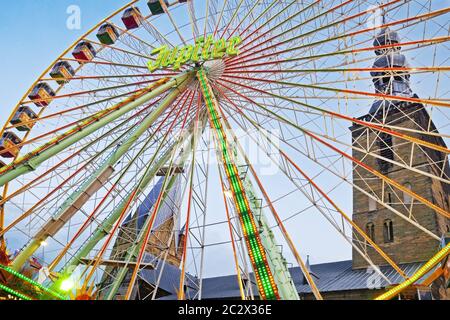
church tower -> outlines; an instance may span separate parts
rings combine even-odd
[[[354,165],[353,172],[353,221],[360,227],[398,264],[427,261],[439,250],[440,241],[436,239],[449,231],[450,221],[427,206],[372,174],[360,166]],[[450,173],[447,155],[362,125],[353,125],[350,129],[352,133],[353,157],[414,192],[437,206],[449,211],[449,185],[443,181],[450,179]],[[401,51],[399,35],[387,27],[379,33],[374,42],[376,57],[371,74],[377,94],[411,98],[419,98],[410,87],[410,75],[408,70],[400,70],[408,67],[407,58]],[[441,146],[446,147],[444,140],[438,135],[433,135],[437,130],[429,114],[421,103],[386,100],[381,97],[372,106],[368,114],[359,119],[387,127],[397,132]],[[353,240],[359,247],[363,246],[373,262],[377,265],[387,265],[385,260],[361,238],[354,236]],[[353,249],[353,269],[366,268],[370,265]]]

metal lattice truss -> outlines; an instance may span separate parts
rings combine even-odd
[[[6,162],[0,169],[0,184],[3,189],[0,201],[0,253],[14,250],[1,262],[20,274],[25,272],[31,258],[37,260],[45,272],[40,284],[55,290],[73,281],[77,288],[67,288],[67,296],[106,299],[156,299],[169,295],[182,299],[203,299],[207,291],[204,280],[223,268],[236,274],[241,299],[268,298],[299,299],[287,266],[299,266],[315,298],[323,298],[302,256],[313,251],[325,255],[334,245],[352,249],[388,283],[392,283],[379,267],[379,258],[406,280],[410,277],[353,216],[351,212],[383,210],[399,218],[439,245],[440,238],[450,226],[448,149],[449,127],[449,8],[445,2],[404,0],[368,1],[224,0],[151,2],[162,11],[149,13],[146,1],[134,0],[102,20],[60,55],[36,81],[13,110],[2,131],[0,154]],[[172,49],[196,43],[196,39],[210,35],[215,39],[241,37],[237,55],[182,65],[179,70],[171,66],[150,72],[146,63],[156,60],[153,50],[162,46]],[[375,53],[389,60],[392,55],[407,57],[408,64],[373,65]],[[74,70],[70,76],[61,79],[49,75],[56,63],[67,63]],[[106,23],[116,31],[116,38],[107,44],[96,34]],[[80,43],[94,50],[86,60],[72,55]],[[448,244],[426,265],[430,270],[444,258],[449,249]],[[35,110],[36,117],[10,122],[25,108]],[[52,94],[32,96],[37,84],[47,83]],[[439,225],[432,229],[423,216],[423,211],[439,218]],[[137,27],[129,27],[121,17],[130,8]],[[350,207],[351,191],[360,198],[366,208]],[[22,298],[36,298],[31,292],[24,295],[5,284],[5,290]],[[428,184],[433,191],[425,191],[417,185]],[[391,33],[399,36],[398,40],[386,40]],[[408,90],[398,91],[399,84],[406,85]],[[17,142],[10,138],[11,131],[18,136]],[[404,183],[403,175],[415,180]]]

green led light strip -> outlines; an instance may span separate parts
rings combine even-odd
[[[276,285],[265,254],[264,247],[262,246],[258,230],[255,223],[246,194],[241,181],[237,168],[230,155],[226,135],[219,118],[215,105],[212,91],[208,83],[203,69],[198,71],[197,76],[199,78],[204,98],[209,112],[210,120],[215,129],[222,155],[224,167],[231,189],[236,206],[238,210],[239,216],[251,262],[254,270],[260,294],[262,299],[279,299],[278,289]]]
[[[23,300],[32,300],[31,298],[16,291],[8,287],[1,284],[0,285],[0,289]]]
[[[6,266],[2,265],[0,265],[0,269],[2,269],[6,271],[16,277],[22,280],[31,284],[49,294],[57,298],[62,300],[66,300],[66,297],[65,297],[58,293],[52,290],[47,288],[35,281]]]

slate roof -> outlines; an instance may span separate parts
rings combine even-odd
[[[311,272],[315,274],[318,278],[314,277],[315,282],[320,292],[326,292],[368,289],[368,283],[371,283],[369,277],[373,277],[373,273],[365,269],[352,270],[352,260],[334,262],[311,265]],[[202,299],[209,299],[239,298],[240,294],[236,275],[223,276],[211,278],[207,278],[203,280]],[[303,275],[299,267],[293,267],[290,271],[297,289],[300,294],[306,294],[311,292],[309,286],[304,283]],[[390,266],[379,267],[384,275],[394,284],[400,283],[402,280],[401,276]],[[400,264],[399,267],[409,276],[413,275],[423,264],[423,262]],[[385,288],[388,284],[383,278],[377,284]],[[162,298],[165,300],[176,299],[176,293]],[[254,286],[254,293],[258,289]]]
[[[143,260],[143,262],[147,263],[151,263],[155,265],[155,269],[144,269],[139,272],[139,277],[150,284],[156,284],[160,276],[159,288],[163,290],[176,297],[177,292],[179,288],[180,278],[181,273],[179,268],[169,263],[163,263],[159,260],[153,255],[149,253],[145,253]],[[195,296],[196,288],[196,284],[192,280],[192,276],[186,275],[185,280],[188,288],[186,290],[186,296],[189,298],[191,292]]]

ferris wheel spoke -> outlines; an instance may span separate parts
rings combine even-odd
[[[108,294],[107,299],[111,299],[115,294],[122,280],[125,275],[126,269],[122,269],[119,273],[118,276]],[[133,255],[128,254],[128,256],[126,259],[128,264]],[[136,252],[136,251],[139,247],[134,246],[136,248],[128,252],[131,253]],[[187,117],[183,120],[182,129],[186,123]],[[193,102],[194,95],[192,95],[190,106],[192,105],[192,100]],[[139,268],[140,262],[136,264],[136,268]],[[173,159],[173,153],[171,150],[168,155],[172,154],[172,159]],[[174,161],[170,159],[171,164]],[[167,179],[165,179],[164,185],[166,185],[166,183],[165,183]],[[161,191],[160,195],[165,192]],[[190,112],[186,112],[187,115]],[[165,164],[165,161],[161,162]],[[147,228],[145,226],[143,230]],[[144,246],[146,246],[145,244],[144,242]],[[153,214],[156,214],[156,210],[155,213]],[[165,159],[168,160],[168,158]],[[172,165],[169,166],[172,167]],[[170,168],[169,171],[171,170]]]
[[[119,41],[128,47],[133,49],[138,52],[149,50],[146,54],[151,55],[151,50],[157,48],[152,44],[126,29],[123,28],[111,21],[107,21],[107,23],[109,23],[116,28],[116,29],[120,31],[121,35],[118,40]],[[128,41],[132,39],[135,40],[141,45],[140,48],[134,48],[132,44]]]
[[[286,161],[298,171],[308,182],[308,184],[312,185],[317,192],[331,204],[334,208],[354,229],[361,236],[383,257],[385,261],[389,263],[403,278],[406,278],[406,275],[395,263],[366,233],[356,225],[348,215],[329,197],[325,191],[324,191],[292,160],[289,156],[273,143],[271,138],[265,133],[259,131],[272,145]],[[231,104],[238,110],[239,114],[243,114],[240,110],[238,106],[234,104],[231,100],[227,99],[227,101]],[[256,125],[254,121],[251,121],[252,125],[253,125],[259,130],[261,129]],[[259,145],[257,141],[256,141],[251,137],[253,141]],[[249,121],[248,117],[245,118]]]
[[[151,21],[148,19],[152,17],[150,16],[143,18],[142,25],[144,29],[150,36],[154,37],[158,41],[160,45],[166,45],[172,48],[174,47],[171,41],[168,40],[166,36],[161,33],[159,29],[155,27]]]
[[[329,43],[333,41],[349,38],[358,35],[374,31],[380,28],[385,28],[414,21],[422,23],[423,22],[441,15],[447,14],[450,10],[450,8],[445,8],[428,13],[395,21],[388,23],[375,27],[371,27],[364,29],[352,32],[329,37],[325,39],[308,43],[300,46],[296,46],[280,51],[282,53],[297,51],[297,50],[314,47],[325,43]],[[252,52],[246,55],[240,55],[239,57],[240,61],[248,57],[254,56],[270,49],[275,49],[280,46],[303,37],[304,35],[302,34],[282,41]],[[252,59],[253,61],[258,60],[265,58],[264,54]],[[240,62],[229,63],[230,66]]]
[[[263,28],[263,27],[269,23],[297,2],[298,1],[294,0],[280,10],[275,14],[272,16],[257,28],[245,37],[242,41],[244,44],[243,48],[246,47],[246,40]],[[269,11],[277,2],[278,1],[274,0],[271,4],[266,7],[263,12],[262,12],[250,23],[247,26],[243,31],[241,31],[239,35],[242,36],[252,27],[255,26],[256,22],[266,15]],[[320,0],[316,1],[319,2]]]
[[[297,30],[301,27],[319,18],[335,11],[341,8],[350,3],[354,2],[356,0],[348,0],[340,4],[331,8],[330,9],[310,18],[303,22],[281,33],[255,44],[256,41],[271,33],[277,29],[281,26],[287,23],[290,19],[283,20],[283,21],[267,30],[256,38],[252,39],[250,42],[246,42],[242,48],[252,45],[252,51],[245,55],[241,55],[240,57],[232,58],[231,57],[229,61],[233,64],[235,60],[241,60],[259,53],[266,51],[266,48],[253,51],[253,49],[256,49],[266,44],[267,43],[271,43],[273,40],[282,38],[282,36]],[[312,3],[292,15],[291,18],[293,18],[302,13],[305,12],[321,2],[320,0]],[[320,29],[315,29],[297,37],[302,38],[315,33],[323,29],[336,25],[336,23],[320,27]],[[268,47],[267,49],[275,48],[278,44],[276,46],[274,45]],[[279,42],[279,44],[283,44],[287,40]],[[394,0],[394,2],[398,2],[400,0]]]
[[[96,257],[92,262],[93,262],[91,269],[83,282],[86,287],[98,267],[105,252],[113,236],[119,228],[119,225],[132,202],[136,200],[137,195],[143,191],[153,178],[155,173],[155,169],[152,165],[156,159],[157,153],[155,153],[150,162],[146,167],[145,172],[131,193],[124,198],[119,206],[115,208],[114,212],[108,217],[106,226],[111,229],[107,238]],[[186,86],[186,82],[183,82],[176,91],[173,91],[159,107],[157,112],[153,113],[153,117],[149,117],[146,122],[143,122],[140,127],[145,130],[149,123],[153,122],[153,118],[163,111],[177,96],[179,90],[183,91]],[[76,260],[72,259],[72,261],[69,265],[77,264],[82,257],[92,250],[95,245],[101,238],[94,238],[93,242],[85,244],[85,248],[77,255]],[[165,132],[163,140],[160,143],[157,151],[162,148],[167,137],[170,131],[173,127],[177,119],[176,116],[167,132]],[[160,167],[165,158],[161,158],[157,164]],[[179,108],[178,115],[183,109],[184,108]],[[169,151],[169,153],[173,153],[173,151]],[[65,270],[68,270],[66,266]],[[141,151],[142,152],[146,146]],[[187,99],[185,101],[186,104]]]
[[[228,3],[228,0],[224,0],[223,2],[222,9],[221,9],[219,17],[216,22],[213,32],[213,36],[216,36],[219,27],[223,17],[225,9]]]
[[[172,16],[172,15],[168,9],[167,5],[164,2],[164,0],[159,0],[160,3],[165,13],[169,19],[179,37],[183,44],[186,45],[186,41],[183,36],[174,19]]]
[[[244,1],[245,0],[239,0],[239,2],[234,11],[232,15],[224,29],[222,31],[220,38],[223,38],[227,32],[231,24],[233,23],[237,16],[242,5]]]
[[[51,100],[67,98],[78,97],[89,97],[93,94],[95,94],[99,92],[110,91],[110,90],[126,88],[134,86],[138,87],[144,85],[152,83],[157,83],[161,80],[166,78],[161,78],[157,79],[154,79],[124,84],[93,89],[65,94],[57,95],[51,98],[43,99],[39,99],[26,101],[23,102],[24,105],[34,103],[47,102],[51,99]]]
[[[80,123],[79,120],[64,125],[40,135],[29,139],[24,139],[24,141],[15,146],[20,147],[28,145],[41,140],[46,137],[51,136],[56,133],[76,125]],[[85,108],[96,104],[97,102],[89,104],[73,108],[72,110],[68,109],[62,112],[57,113],[53,115],[42,117],[42,121],[51,118],[56,117],[71,111]],[[140,114],[143,110],[147,110],[150,107],[154,105],[159,101],[159,99],[154,102],[152,102],[149,106],[144,109],[136,113],[136,115]],[[10,151],[10,148],[7,148],[1,151],[0,150],[0,155]],[[134,93],[141,93],[143,90],[135,90]],[[127,93],[120,96],[128,96],[131,95]],[[108,98],[104,100],[106,101],[112,100]],[[98,114],[98,112],[94,114],[94,116]],[[85,118],[81,120],[88,120]]]
[[[282,121],[296,128],[305,134],[346,158],[352,161],[354,164],[377,177],[388,184],[405,193],[432,209],[441,215],[448,218],[450,217],[450,213],[434,204],[429,201],[423,197],[403,186],[394,180],[390,178],[361,161],[337,148],[304,128],[300,127],[291,121],[287,119],[282,117],[278,114],[269,110],[260,104],[259,104],[254,101],[250,101],[253,103],[264,109],[274,116],[278,118]]]
[[[303,156],[313,161],[321,167],[327,171],[351,185],[351,187],[357,190],[383,207],[411,224],[422,231],[435,240],[439,241],[439,237],[427,229],[410,216],[407,216],[403,213],[396,209],[391,205],[381,199],[375,190],[373,190],[371,186],[365,183],[365,188],[363,188],[354,182],[351,182],[348,177],[339,175],[337,171],[330,169],[329,165],[326,165],[319,161],[318,161],[317,157],[298,148],[291,143],[287,141],[283,141],[285,144]],[[359,172],[356,172],[357,177],[355,180],[359,179],[363,181],[366,181]]]
[[[443,209],[431,203],[422,197],[407,189],[393,180],[372,168],[366,165],[360,161],[338,149],[320,138],[308,131],[304,128],[300,128],[296,125],[292,123],[293,127],[294,125],[298,129],[305,133],[304,134],[309,136],[342,155],[343,156],[352,161],[357,165],[372,173],[375,176],[386,182],[389,185],[411,196],[422,203],[431,208],[446,218],[450,214]],[[285,123],[289,123],[289,120],[284,119]]]
[[[141,65],[137,65],[122,63],[108,61],[92,60],[88,61],[72,58],[64,57],[60,59],[61,61],[76,62],[85,65],[89,64],[98,65],[105,65],[117,67],[124,67],[136,69],[148,70],[147,66]]]
[[[234,133],[230,124],[226,118],[226,116],[221,107],[220,109],[221,113],[224,119],[224,121],[230,133],[245,161],[258,185],[258,187],[262,194],[271,212],[287,243],[291,251],[295,257],[314,295],[317,300],[323,300],[322,296],[319,291],[310,273],[297,250],[292,240],[285,227],[283,222],[274,207],[255,170],[244,151],[237,137]]]
[[[159,72],[155,73],[140,73],[132,74],[110,75],[98,75],[92,76],[94,75],[77,76],[73,77],[70,79],[71,81],[80,80],[90,80],[107,79],[128,78],[150,77],[155,77],[174,76],[179,75],[179,72]],[[43,78],[40,80],[44,81],[48,81],[55,80],[52,78]]]
[[[116,46],[104,44],[90,39],[84,39],[84,41],[91,43],[103,48],[103,50],[108,49],[112,51],[116,51],[118,53],[122,53],[136,57],[141,60],[139,61],[147,61],[151,59],[151,56],[141,54],[141,53],[134,51],[127,50]]]
[[[60,136],[47,144],[37,149],[25,156],[15,161],[15,168],[11,169],[11,165],[3,168],[0,172],[0,184],[3,185],[10,180],[34,169],[23,163],[25,161],[29,161],[32,157],[36,162],[36,166],[43,162],[80,139],[88,135],[129,111],[164,92],[168,90],[180,81],[184,81],[189,76],[186,74],[170,80],[166,80],[157,82],[136,96],[127,99],[123,102],[111,108],[105,110],[93,116]],[[78,130],[81,128],[85,129],[82,131]],[[60,142],[64,139],[64,143]],[[100,121],[97,120],[101,117]]]
[[[205,39],[207,34],[208,17],[209,19],[210,9],[210,0],[206,0],[205,9],[205,13],[203,29],[203,35]]]
[[[363,12],[361,12],[337,22],[332,23],[315,29],[287,39],[271,45],[267,47],[253,51],[245,55],[240,55],[239,60],[243,60],[249,57],[259,56],[257,58],[253,58],[250,60],[257,60],[267,56],[267,55],[258,55],[270,49],[275,49],[284,44],[288,45],[290,41],[302,39],[315,34],[316,33],[347,22],[359,17],[372,13],[373,9],[370,9]],[[347,38],[352,36],[356,33],[360,34],[366,32],[374,30],[370,28],[362,31],[355,31],[348,34],[345,34],[330,36],[326,39],[287,49],[281,51],[281,53],[290,52],[312,47],[333,41]],[[314,20],[328,12],[331,12],[354,0],[350,0],[331,9],[324,13],[318,15],[318,16],[311,18],[304,22],[288,30],[277,36],[264,40],[251,48],[255,49],[278,38],[288,33],[296,30],[302,26]],[[392,1],[381,5],[377,8],[380,9],[392,4],[399,2],[399,0],[394,0]],[[351,29],[359,28],[359,24],[358,24]],[[276,55],[280,54],[279,51],[271,54]],[[231,61],[231,65],[237,63],[232,61]],[[380,28],[384,26],[376,26]]]
[[[440,173],[428,173],[424,167],[424,170],[415,167],[408,158],[393,151],[395,156],[398,160],[389,159],[370,151],[370,149],[376,141],[376,139],[370,144],[365,145],[360,143],[350,145],[340,140],[340,138],[329,134],[327,128],[324,133],[316,132],[312,132],[315,134],[339,144],[352,149],[363,154],[371,156],[393,164],[399,167],[404,168],[443,182],[447,184],[450,183],[448,176],[444,174],[445,170],[445,162],[437,162],[429,158],[433,165],[437,167],[442,166],[439,170]],[[407,141],[411,142],[410,144],[412,155],[417,147],[419,151],[427,153],[427,150],[420,146],[426,145],[426,141],[410,137],[391,130],[385,129],[386,126],[381,127],[355,119],[359,121],[351,121],[357,124],[368,127],[361,132],[362,133],[374,134],[377,139],[382,132],[395,136]],[[260,114],[276,121],[284,125],[286,122],[272,116],[259,111],[243,107],[241,109],[249,111],[253,113]],[[443,153],[449,153],[447,149],[440,150],[434,143],[430,146],[427,146],[427,149],[439,150]],[[329,121],[331,122],[335,121],[334,116],[329,116]],[[325,114],[317,114],[317,117],[323,118]],[[326,123],[325,118],[323,123]]]
[[[116,187],[125,174],[130,168],[132,163],[129,163],[122,174],[120,176],[92,212],[89,217],[80,228],[61,253],[53,261],[49,266],[50,270],[54,269],[77,239],[87,228],[91,222],[91,218],[95,216],[100,209],[105,203],[108,197]],[[99,237],[94,237],[94,241],[86,243],[80,251],[75,255],[64,269],[64,274],[72,271],[81,261],[94,247],[97,242],[103,237],[102,233],[103,228],[98,227]],[[163,155],[159,159],[155,160],[155,155],[150,162],[156,162],[152,169],[154,173],[167,161],[168,157],[172,152],[174,148],[173,144],[165,150]],[[101,225],[111,227],[115,219],[117,214],[111,214],[108,220],[104,221]],[[142,153],[156,134],[156,130],[155,133],[151,135],[147,142],[141,149],[140,153]],[[136,156],[132,162],[136,161],[137,157]],[[160,150],[162,145],[158,143]],[[162,124],[157,127],[160,128]]]
[[[315,6],[321,2],[321,0],[316,0],[316,1],[308,5],[300,10],[296,12],[288,18],[277,24],[261,34],[247,42],[248,39],[282,14],[292,6],[297,1],[293,1],[272,16],[271,17],[243,39],[241,49],[242,50],[246,48],[251,45],[253,45],[260,39],[277,29],[281,26],[289,21],[289,18],[293,18],[307,11]],[[227,61],[232,63],[236,60],[240,60],[242,58],[228,58]],[[258,47],[263,44],[259,43],[254,46]],[[249,28],[253,23],[248,26]],[[349,1],[355,1],[351,0]]]
[[[117,125],[106,132],[96,139],[90,142],[86,145],[70,154],[70,155],[29,182],[30,183],[25,184],[15,191],[2,199],[0,202],[0,206],[4,205],[7,202],[13,198],[21,194],[34,186],[46,181],[40,181],[47,176],[66,163],[90,147],[98,141],[106,137],[111,135],[114,131],[123,126],[130,123],[130,120],[139,116],[150,108],[160,100],[158,100],[148,106]],[[89,159],[86,162],[80,170],[86,168],[90,163],[94,161],[102,155],[105,151],[109,150],[121,140],[124,136],[128,134],[132,131],[133,127],[130,127],[114,140],[100,152],[94,155]],[[43,201],[52,194],[50,193],[42,199]],[[64,185],[63,183],[54,189],[58,189]],[[65,180],[68,181],[69,179]]]
[[[141,240],[137,243],[140,245],[135,248],[139,250],[136,251],[137,255],[136,264],[133,270],[129,284],[125,295],[125,299],[128,300],[130,299],[132,292],[137,276],[138,271],[144,255],[145,249],[149,240],[151,232],[153,228],[156,216],[159,210],[163,196],[168,185],[169,179],[167,178],[171,175],[167,175],[164,179],[163,185],[151,214],[147,219],[146,224],[143,228],[143,231],[140,235]],[[183,155],[181,158],[181,165],[183,166],[190,152],[183,151]],[[175,161],[175,152],[171,156],[169,167],[169,173]],[[187,111],[186,118],[192,105],[193,99],[192,99]],[[190,230],[186,229],[186,238],[189,231]],[[196,121],[194,126],[199,125]],[[196,132],[194,127],[194,137]],[[182,129],[180,134],[184,134]],[[184,242],[187,243],[187,238]],[[178,138],[181,139],[182,135]],[[183,125],[186,123],[184,121]],[[123,277],[125,274],[123,272]]]
[[[370,51],[393,48],[399,46],[403,47],[419,45],[428,46],[434,44],[444,43],[450,40],[450,37],[438,37],[434,38],[412,41],[396,43],[397,44],[390,44],[379,46],[372,46],[359,48],[348,50],[339,50],[332,52],[320,54],[300,56],[299,57],[282,59],[271,61],[265,61],[263,62],[244,65],[234,66],[230,64],[226,69],[228,71],[234,70],[234,71],[246,68],[275,65],[280,65],[284,63],[288,63],[300,61],[306,61],[305,63],[311,60],[331,57],[341,55],[353,55],[359,53]],[[289,52],[282,50],[280,51],[259,56],[256,58],[250,59],[246,61],[241,61],[240,63],[250,62],[258,60],[261,58],[267,58],[284,53]],[[409,50],[413,50],[421,48],[421,46],[410,48]]]
[[[188,5],[187,3],[189,18],[189,22],[191,26],[193,38],[195,39],[198,37],[199,33],[196,15],[194,5],[192,0],[188,0]]]
[[[230,81],[224,80],[225,82],[247,88],[251,89],[260,93],[267,94],[286,101],[309,108],[316,110],[320,113],[325,113],[333,117],[339,118],[359,125],[395,136],[399,138],[419,145],[425,147],[441,152],[450,153],[450,150],[446,148],[424,140],[407,135],[391,129],[386,129],[382,124],[378,125],[362,120],[351,117],[335,112],[300,102],[293,99],[288,98],[284,98],[279,95],[274,94],[261,89],[253,88],[245,85]],[[257,105],[255,101],[246,97],[242,96],[242,94],[218,81],[218,82],[227,89],[238,95],[242,98],[248,101]]]
[[[75,116],[78,116],[72,113],[76,111],[81,111],[80,116],[85,117],[86,113],[82,110],[95,106],[99,105],[103,103],[115,100],[119,98],[126,97],[142,92],[142,89],[138,89],[119,94],[102,99],[69,108],[53,113],[47,114],[32,120],[22,122],[19,124],[11,125],[5,129],[9,129],[16,128],[21,125],[33,125],[39,123],[43,123],[48,120],[68,114]],[[30,139],[26,139],[21,143],[16,146],[22,146],[33,142],[41,139],[49,135],[62,130],[73,125],[79,121],[75,121],[55,129],[50,132],[45,133]],[[0,154],[6,153],[5,152],[10,149],[6,149],[0,152]]]
[[[265,83],[270,83],[280,85],[305,88],[314,89],[325,91],[335,92],[359,96],[365,96],[375,98],[381,98],[382,100],[395,101],[400,101],[409,102],[442,107],[450,107],[450,103],[440,101],[439,99],[425,99],[405,97],[391,95],[387,94],[366,92],[366,91],[351,90],[313,85],[288,82],[273,80],[268,80],[259,78],[255,78],[249,77],[224,75],[223,78],[229,78],[241,80],[247,80]],[[223,81],[229,81],[224,79],[223,79]]]
[[[96,191],[92,191],[92,185],[105,178],[106,177],[101,178],[104,174],[113,173],[107,169],[112,167],[129,148],[130,144],[125,144],[120,147],[110,155],[108,161],[98,168],[95,174],[91,175],[91,179],[84,182],[86,190],[90,188],[89,192],[93,193]],[[84,167],[81,167],[65,180],[60,185],[47,195],[40,200],[31,208],[2,231],[3,234],[11,229],[28,216],[40,205],[54,193],[58,190],[71,179],[79,173]],[[23,259],[30,255],[30,251],[34,251],[39,244],[43,241],[43,235],[37,235],[34,243],[30,244],[28,250],[23,250],[19,256],[14,262],[14,266],[16,269],[20,268],[23,263]],[[75,195],[69,197],[70,202],[63,205],[70,210],[72,206],[70,203],[74,203],[77,201],[80,196],[87,194],[77,190]],[[66,214],[71,214],[75,213],[61,208],[62,213],[55,215],[60,217]],[[55,228],[49,226],[43,229],[47,232]],[[140,135],[131,136],[130,143]],[[149,116],[146,121],[150,121],[155,118],[155,116],[151,117]],[[164,121],[159,124],[158,129],[164,124]],[[60,220],[51,218],[58,224]],[[165,121],[170,115],[170,113],[166,116]],[[141,127],[145,128],[145,126],[141,124]],[[149,140],[150,141],[153,136],[152,134]],[[91,180],[93,176],[94,180]],[[181,112],[181,108],[179,112]]]
[[[181,273],[179,283],[178,296],[178,300],[185,300],[185,289],[184,291],[186,272],[186,261],[188,241],[190,241],[189,235],[190,233],[190,227],[191,211],[193,207],[193,197],[194,181],[194,177],[196,166],[196,151],[198,142],[199,130],[200,108],[201,104],[199,103],[196,109],[195,124],[193,139],[192,144],[192,155],[189,173],[188,186],[189,184],[187,210],[186,217],[186,221],[184,225],[185,231],[185,236],[183,246],[181,264]]]
[[[261,0],[255,0],[255,2],[253,6],[247,12],[244,17],[240,20],[238,24],[232,31],[228,36],[227,39],[228,41],[233,35],[241,26],[244,22],[253,12],[256,7],[260,4]],[[224,32],[222,36],[225,34],[229,26],[229,24],[224,31]],[[230,22],[231,24],[231,21]]]
[[[235,267],[240,294],[241,300],[246,300],[246,295],[244,291],[243,284],[241,269],[239,265],[239,261],[236,244],[235,243],[234,232],[231,220],[230,210],[227,201],[226,196],[226,192],[222,173],[220,169],[220,165],[218,163],[218,168],[219,176],[221,187],[223,198],[225,209],[227,222],[229,230],[230,237]]]
[[[292,172],[296,170],[290,170],[285,167],[290,164],[285,162],[284,166],[282,166],[275,160],[269,155],[272,160],[291,182],[312,204],[322,215],[338,232],[354,249],[384,280],[388,283],[390,283],[390,281],[376,265],[372,261],[365,249],[361,249],[359,245],[357,247],[355,239],[350,237],[346,235],[345,230],[345,226],[340,227],[333,217],[329,207],[325,203],[321,206],[317,204],[318,200],[314,196],[314,194],[311,195],[305,191],[306,184],[301,185],[297,182],[299,178],[294,176]],[[252,141],[257,141],[252,137],[250,137]],[[256,142],[259,147],[262,146]],[[365,242],[364,244],[365,248],[367,245]],[[239,125],[243,128],[247,128],[246,127]],[[319,199],[323,200],[320,196]],[[329,170],[326,166],[325,168]]]
[[[375,68],[332,68],[310,69],[299,69],[277,70],[247,70],[225,71],[224,74],[229,74],[256,73],[254,74],[263,73],[273,74],[282,73],[312,73],[319,72],[329,73],[335,72],[339,73],[352,72],[368,72],[372,71],[377,72],[395,72],[399,75],[419,73],[428,72],[433,72],[450,71],[450,66],[437,66],[433,67],[397,67]]]

